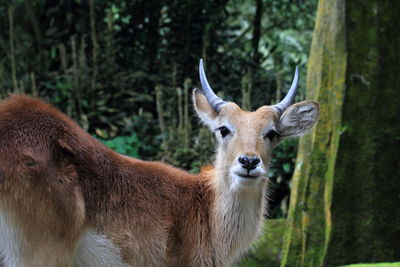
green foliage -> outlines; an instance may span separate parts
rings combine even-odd
[[[299,99],[303,98],[305,68],[315,12],[316,0],[248,1],[229,0],[215,1],[95,0],[86,1],[78,0],[49,1],[45,0],[8,0],[0,9],[0,98],[12,93],[22,92],[44,98],[69,115],[90,133],[108,141],[110,146],[128,154],[137,155],[144,160],[161,160],[197,173],[202,165],[211,163],[214,146],[213,135],[201,127],[194,115],[191,105],[191,92],[194,87],[199,87],[197,69],[199,58],[205,58],[206,71],[214,89],[230,101],[234,101],[251,111],[265,104],[271,104],[281,99],[289,86],[295,66],[300,64],[301,72]],[[273,163],[273,174],[274,186],[286,194],[273,204],[272,216],[285,216],[286,212],[280,208],[288,197],[288,185],[293,165],[290,159],[295,148],[293,143],[285,156],[285,149]],[[140,144],[134,143],[134,147],[123,149],[123,145],[131,143],[128,139],[136,134]],[[259,24],[255,18],[259,8]]]
[[[285,227],[286,221],[285,219],[272,219],[270,220],[266,220],[263,230],[263,234],[259,241],[251,251],[245,258],[241,260],[237,267],[256,267],[263,266],[274,267],[280,265],[280,259],[282,250],[283,240],[283,235]]]
[[[131,136],[118,136],[113,138],[109,140],[102,140],[100,139],[101,142],[110,148],[119,153],[130,156],[138,158],[139,156],[139,148],[141,144],[138,139],[137,135],[133,132]]]
[[[270,199],[269,203],[268,212],[268,216],[273,218],[277,218],[286,217],[288,211],[290,192],[290,183],[292,175],[294,169],[295,161],[297,151],[298,139],[287,139],[274,149],[270,165],[269,176],[270,182],[268,194]]]

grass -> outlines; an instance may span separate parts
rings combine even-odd
[[[400,267],[400,262],[397,262],[393,263],[379,263],[361,264],[354,264],[342,266],[343,267]]]

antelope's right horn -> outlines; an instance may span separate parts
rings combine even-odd
[[[209,84],[206,77],[203,66],[203,61],[204,60],[200,59],[199,68],[199,72],[200,80],[202,88],[202,91],[206,98],[209,103],[215,111],[219,114],[219,113],[221,109],[227,102],[222,100],[222,99],[217,96],[212,89]]]

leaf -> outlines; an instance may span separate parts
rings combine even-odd
[[[96,128],[95,131],[98,136],[102,138],[106,138],[107,136],[105,132],[98,128]]]
[[[282,167],[285,173],[290,173],[291,171],[291,165],[288,163],[284,163]]]
[[[55,27],[51,28],[50,27],[47,31],[46,29],[45,35],[47,36],[51,36],[57,32],[57,28],[53,28]]]

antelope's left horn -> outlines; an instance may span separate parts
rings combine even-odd
[[[297,66],[295,72],[291,87],[290,88],[284,99],[282,101],[275,105],[273,105],[273,108],[279,113],[277,114],[281,114],[292,104],[295,97],[297,91],[298,81],[298,68]]]
[[[221,109],[227,102],[222,100],[222,99],[217,96],[212,89],[209,84],[206,77],[203,66],[203,61],[204,60],[200,59],[199,68],[199,75],[203,93],[205,96],[207,100],[214,110],[219,114]]]

